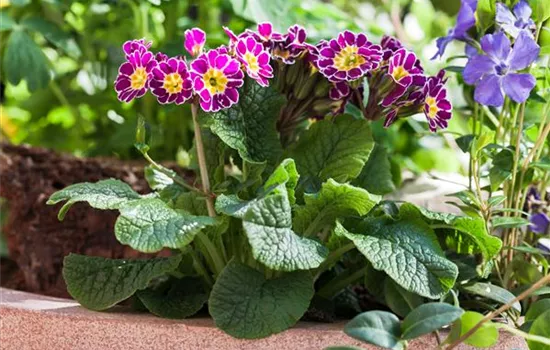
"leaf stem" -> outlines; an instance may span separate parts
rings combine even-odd
[[[344,288],[350,284],[355,282],[364,276],[365,272],[368,270],[369,266],[368,265],[361,268],[350,274],[343,273],[339,275],[330,281],[317,292],[317,294],[325,298],[329,299],[331,298]]]
[[[194,126],[195,140],[201,180],[203,191],[206,195],[206,201],[208,212],[210,217],[216,217],[216,213],[214,207],[213,197],[210,190],[210,183],[206,161],[203,143],[201,130],[200,126],[198,122],[198,108],[197,101],[191,104],[192,117]]]
[[[205,281],[209,286],[210,287],[212,287],[214,283],[212,278],[200,260],[199,256],[197,254],[194,249],[189,249],[189,251],[193,260],[193,265],[196,271],[201,275],[202,275]]]
[[[329,268],[331,267],[331,265],[338,261],[339,261],[343,254],[355,248],[354,242],[350,242],[346,244],[335,250],[331,252],[325,260],[316,270],[316,275],[315,279],[318,279],[321,274]]]
[[[465,340],[476,332],[483,324],[512,307],[515,303],[524,299],[532,293],[542,287],[546,284],[550,282],[550,273],[535,283],[528,289],[523,292],[512,300],[507,303],[503,305],[498,309],[488,314],[482,319],[473,327],[467,332],[452,343],[445,350],[450,350],[457,346]]]
[[[191,191],[197,192],[201,194],[206,196],[206,194],[199,189],[189,184],[182,178],[173,171],[161,165],[156,162],[149,156],[147,152],[141,152],[144,157],[150,164],[154,169],[162,173],[172,179],[174,182]]]
[[[540,343],[548,345],[550,345],[550,338],[534,335],[527,333],[515,328],[510,326],[506,324],[496,324],[496,327],[499,328],[503,329],[508,332],[522,337],[527,340],[529,340]]]
[[[215,245],[204,232],[200,232],[200,233],[196,235],[196,238],[200,243],[206,250],[212,261],[212,268],[214,271],[215,276],[218,276],[225,267],[225,262],[219,253]]]

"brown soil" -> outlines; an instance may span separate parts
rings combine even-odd
[[[0,196],[8,200],[8,215],[4,220],[2,231],[7,240],[10,261],[3,259],[0,279],[2,286],[54,296],[68,297],[61,273],[63,259],[69,252],[109,258],[131,258],[147,256],[117,242],[113,234],[113,228],[117,213],[113,211],[102,211],[93,209],[84,203],[78,203],[72,207],[62,222],[58,221],[57,213],[62,204],[51,206],[45,204],[51,194],[71,184],[88,181],[92,182],[107,178],[116,178],[125,181],[140,193],[148,192],[148,186],[143,177],[143,163],[133,162],[124,162],[112,159],[82,159],[67,155],[61,155],[46,149],[2,144],[0,148]],[[188,179],[192,174],[185,174]]]

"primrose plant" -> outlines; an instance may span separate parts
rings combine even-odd
[[[154,161],[148,153],[144,122],[138,123],[136,147],[149,163],[144,172],[153,192],[139,195],[128,185],[116,179],[72,185],[52,195],[49,204],[65,202],[58,215],[62,219],[72,204],[83,201],[98,209],[119,210],[114,230],[117,241],[143,253],[159,253],[146,260],[115,260],[71,254],[65,258],[63,272],[69,293],[82,305],[93,310],[104,310],[130,298],[158,317],[187,318],[206,306],[217,327],[238,338],[261,338],[288,329],[305,315],[322,313],[333,317],[352,316],[366,309],[357,301],[364,295],[354,286],[363,285],[374,299],[402,317],[427,300],[447,301],[448,296],[457,296],[459,266],[468,265],[468,279],[487,278],[501,249],[502,240],[490,234],[486,216],[439,214],[411,204],[382,201],[382,196],[395,190],[388,152],[373,140],[370,124],[378,120],[387,127],[415,114],[425,115],[430,131],[446,128],[452,113],[444,71],[428,77],[416,55],[395,38],[384,36],[379,44],[371,42],[365,34],[346,31],[326,42],[308,43],[305,29],[296,24],[280,34],[268,23],[260,23],[256,29],[237,34],[226,28],[228,45],[207,50],[205,33],[197,28],[186,31],[184,45],[189,57],[172,57],[151,51],[152,43],[143,39],[126,42],[122,47],[126,57],[114,86],[120,100],[126,103],[150,93],[162,104],[190,105],[195,134],[192,165],[197,176],[186,178]],[[511,75],[529,65],[523,57],[520,63],[502,69]],[[408,340],[423,332],[410,332]],[[486,55],[500,55],[487,48]]]

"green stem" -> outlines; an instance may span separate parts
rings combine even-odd
[[[144,157],[150,164],[154,169],[162,173],[172,179],[174,182],[191,191],[197,192],[201,194],[207,196],[201,190],[189,184],[182,178],[173,171],[161,165],[156,162],[149,156],[147,152],[142,152]]]
[[[209,286],[210,287],[212,287],[214,282],[212,278],[202,263],[199,257],[195,251],[195,249],[191,248],[193,249],[189,249],[189,251],[193,260],[193,265],[196,271],[203,277],[205,281]]]
[[[508,332],[522,337],[527,340],[536,342],[547,345],[550,345],[550,338],[534,335],[524,332],[516,328],[510,326],[506,324],[497,324],[499,323],[495,324],[497,328],[503,329]]]
[[[212,268],[214,271],[215,276],[219,276],[219,275],[225,266],[225,261],[219,253],[216,247],[206,234],[201,232],[195,237],[206,250],[211,259],[213,264]]]
[[[329,299],[336,295],[336,294],[349,285],[357,281],[364,276],[365,272],[368,270],[369,266],[365,266],[348,275],[344,273],[339,275],[329,282],[318,291],[317,294],[322,297]]]
[[[321,274],[329,268],[335,263],[346,253],[351,250],[355,248],[355,246],[353,242],[348,242],[350,243],[346,244],[330,253],[323,263],[316,269],[316,278],[314,279],[318,279]]]

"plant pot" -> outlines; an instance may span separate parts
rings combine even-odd
[[[85,309],[72,300],[50,297],[1,288],[0,315],[1,319],[0,340],[3,349],[15,349],[19,350],[34,349],[77,349],[81,350],[94,349],[197,349],[206,350],[210,349],[223,350],[233,349],[248,350],[296,350],[320,350],[329,346],[342,345],[360,346],[365,349],[376,349],[376,347],[364,345],[344,334],[342,330],[345,323],[321,324],[301,322],[289,330],[264,339],[254,340],[242,340],[233,338],[215,327],[212,320],[208,318],[193,318],[185,320],[166,320],[151,315],[125,311],[122,307],[109,312],[96,312]],[[492,349],[528,349],[524,339],[502,332],[499,341]],[[408,350],[422,350],[435,349],[437,343],[434,335],[428,335],[410,342]],[[456,349],[472,349],[464,344]]]

